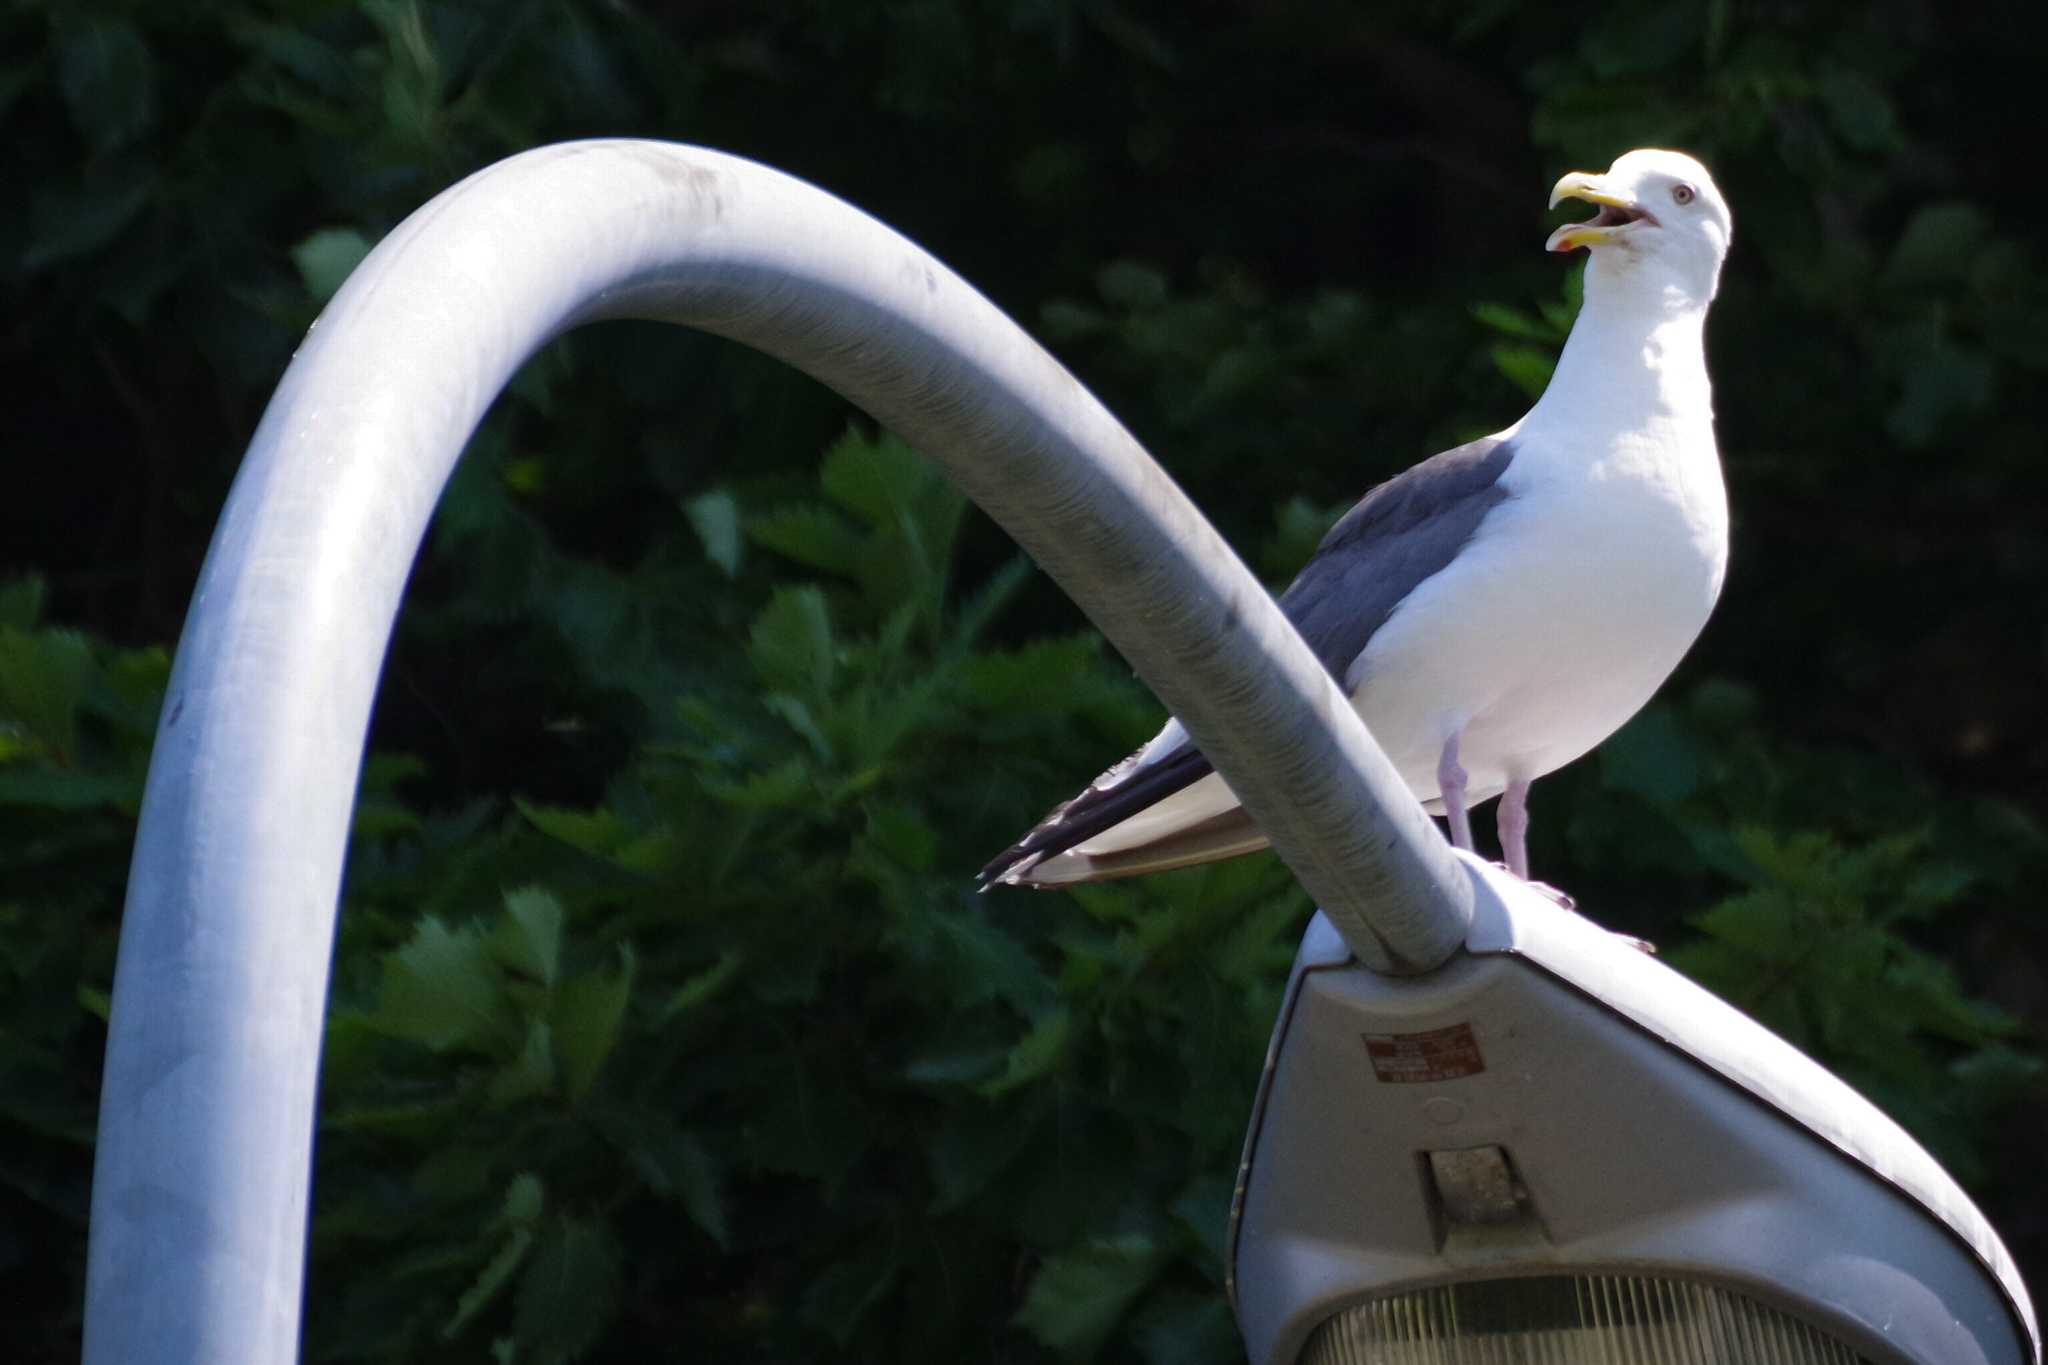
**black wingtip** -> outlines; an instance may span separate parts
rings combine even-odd
[[[1033,829],[1022,841],[1011,846],[989,862],[976,876],[976,893],[985,893],[995,886],[1021,884],[1019,879],[1042,859],[1044,853],[1031,847],[1031,839],[1042,834],[1046,827],[1042,824]]]
[[[1213,771],[1205,758],[1189,744],[1107,789],[1093,784],[1052,811],[1018,841],[989,862],[978,875],[978,890],[985,891],[995,885],[1033,885],[1026,878],[1041,863],[1064,853],[1154,803],[1181,790]],[[1128,759],[1097,782],[1124,771],[1134,760]]]

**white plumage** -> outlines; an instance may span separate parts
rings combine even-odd
[[[1568,174],[1551,195],[1599,205],[1596,218],[1556,230],[1550,250],[1590,249],[1582,308],[1546,392],[1525,417],[1493,438],[1434,457],[1375,489],[1332,533],[1280,602],[1334,674],[1415,795],[1450,818],[1454,840],[1470,848],[1468,807],[1504,793],[1499,826],[1509,866],[1524,876],[1527,784],[1590,750],[1629,719],[1674,669],[1707,620],[1726,573],[1728,524],[1703,343],[1704,322],[1732,234],[1731,215],[1705,168],[1683,153],[1644,149],[1622,156],[1605,175]],[[1178,866],[1263,848],[1265,841],[1174,721],[1156,739],[1061,807],[983,871],[983,883],[1051,885]]]

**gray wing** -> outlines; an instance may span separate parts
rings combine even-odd
[[[1277,603],[1340,684],[1371,637],[1420,583],[1446,567],[1470,540],[1487,513],[1509,495],[1499,482],[1514,456],[1511,442],[1492,436],[1435,455],[1374,488],[1335,525]],[[1104,789],[1093,784],[1054,811],[981,870],[980,888],[1004,881],[1026,881],[1037,863],[1059,855],[1211,773],[1212,765],[1188,742],[1144,769]]]
[[[1313,557],[1279,599],[1279,605],[1322,663],[1341,682],[1370,639],[1417,586],[1449,565],[1470,541],[1488,512],[1509,496],[1500,481],[1514,457],[1512,442],[1489,436],[1437,454],[1372,489],[1324,538]]]

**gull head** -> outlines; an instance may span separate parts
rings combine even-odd
[[[1593,218],[1559,227],[1546,242],[1547,250],[1566,253],[1584,246],[1591,253],[1586,277],[1589,290],[1611,280],[1640,279],[1677,294],[1675,301],[1702,307],[1713,297],[1732,236],[1732,215],[1705,166],[1689,155],[1670,150],[1640,149],[1623,154],[1605,173],[1571,172],[1558,181],[1549,199],[1552,208],[1568,198],[1588,202],[1599,209]]]

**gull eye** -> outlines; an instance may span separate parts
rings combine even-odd
[[[1697,191],[1695,187],[1687,183],[1680,183],[1673,186],[1671,190],[1671,195],[1674,201],[1681,206],[1689,204],[1697,197]]]

